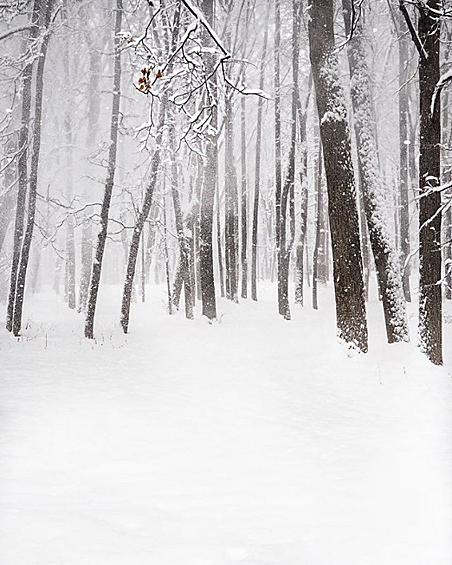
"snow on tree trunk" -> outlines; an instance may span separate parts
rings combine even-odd
[[[33,144],[32,149],[29,184],[28,203],[27,222],[21,250],[17,278],[17,282],[12,325],[13,335],[18,336],[21,330],[23,306],[27,271],[35,221],[37,192],[38,174],[41,140],[41,131],[43,96],[44,78],[44,70],[48,44],[50,37],[50,33],[48,33],[53,4],[53,0],[47,0],[42,6],[44,26],[43,27],[45,35],[42,39],[39,58],[36,71],[34,114]]]
[[[333,0],[313,0],[310,6],[310,17],[308,26],[311,62],[317,100],[328,192],[328,203],[333,259],[333,267],[338,334],[340,339],[355,346],[364,353],[368,348],[368,340],[359,234],[359,223],[357,210],[349,128],[343,92],[339,80],[338,62],[334,42],[334,11]]]
[[[160,156],[165,119],[168,102],[165,95],[161,103],[158,122],[158,131],[155,142],[155,149],[151,161],[149,176],[149,182],[147,186],[141,211],[138,216],[134,229],[129,249],[123,293],[121,309],[121,317],[120,322],[124,332],[128,334],[130,315],[130,309],[133,291],[133,285],[142,231],[149,214],[151,208],[161,160]]]
[[[28,176],[29,127],[31,112],[32,82],[33,60],[30,51],[27,55],[29,59],[22,73],[22,94],[21,125],[19,133],[18,147],[19,151],[18,166],[18,186],[14,234],[13,251],[11,269],[9,294],[7,308],[6,327],[8,331],[12,331],[13,325],[14,305],[16,297],[17,285],[17,280],[21,249],[23,241],[25,210]],[[31,26],[27,43],[30,50],[38,37],[39,28],[38,24],[41,7],[41,0],[35,0],[33,6],[33,10],[31,18]]]
[[[409,110],[408,99],[408,88],[407,83],[409,79],[409,70],[408,66],[409,52],[409,40],[404,29],[398,40],[399,72],[399,86],[398,93],[399,115],[399,150],[400,154],[399,158],[400,196],[400,244],[401,254],[400,261],[402,269],[402,277],[404,297],[406,301],[411,302],[410,279],[410,269],[409,264],[407,264],[410,253],[409,210],[409,198],[408,193],[410,173],[409,153],[410,149],[410,143],[408,127],[408,114]],[[399,28],[402,28],[402,23],[400,18],[399,23]]]
[[[385,196],[386,188],[379,171],[378,151],[373,121],[372,83],[365,55],[363,15],[357,23],[347,47],[350,72],[352,107],[357,144],[359,175],[361,183],[364,207],[371,246],[374,257],[379,287],[384,313],[387,338],[389,343],[408,340],[408,328],[400,269],[388,228],[390,221],[385,212]],[[349,36],[351,32],[352,9],[351,0],[342,0],[346,31]]]
[[[218,170],[217,127],[217,108],[215,99],[211,112],[211,128],[213,132],[207,143],[204,175],[201,198],[200,215],[200,260],[202,315],[206,316],[210,321],[217,318],[215,289],[213,247],[213,227],[214,205],[217,182]],[[204,14],[210,26],[214,28],[214,16],[215,0],[203,0],[202,6]],[[210,80],[211,86],[215,96],[219,95],[216,88],[216,75],[214,74]],[[221,261],[221,250],[219,246],[219,256]],[[213,68],[213,59],[209,66]]]
[[[419,91],[420,141],[419,170],[419,187],[421,197],[419,203],[419,223],[420,227],[419,240],[419,329],[420,347],[431,362],[437,365],[442,365],[442,328],[441,255],[441,193],[428,190],[438,185],[440,178],[440,153],[441,131],[439,98],[431,113],[431,104],[436,85],[440,78],[440,26],[437,18],[425,10],[419,10],[418,34],[427,56],[419,58]],[[440,4],[435,0],[429,0],[427,5],[434,10],[440,9]]]
[[[241,298],[247,299],[248,281],[248,261],[247,256],[248,234],[248,207],[247,203],[248,193],[247,182],[246,127],[246,96],[241,96],[241,265],[242,269],[241,278]],[[246,73],[244,69],[243,74],[243,83],[245,84]]]

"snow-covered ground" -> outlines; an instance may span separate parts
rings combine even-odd
[[[151,288],[149,303],[133,305],[130,336],[122,336],[117,323],[120,289],[102,288],[95,344],[83,339],[83,320],[53,296],[43,294],[27,301],[25,316],[30,319],[24,337],[17,342],[4,330],[0,330],[0,564],[5,565],[446,565],[452,564],[452,310],[445,317],[445,367],[433,368],[412,344],[386,346],[378,301],[370,303],[370,354],[350,355],[336,342],[331,290],[321,293],[320,310],[293,308],[294,320],[288,324],[276,314],[274,290],[267,289],[261,302],[242,301],[239,306],[220,301],[221,323],[210,325],[204,320],[186,321],[181,313],[171,318],[165,313],[164,290]]]

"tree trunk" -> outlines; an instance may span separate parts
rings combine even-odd
[[[340,85],[338,63],[334,42],[334,13],[333,0],[312,0],[308,29],[309,35],[310,53],[320,125],[320,132],[324,155],[324,163],[327,181],[329,215],[332,246],[337,325],[339,337],[364,352],[368,350],[367,329],[359,235],[359,224],[356,204],[355,185],[351,153],[350,135],[348,125],[347,112],[344,102],[344,94]]]
[[[419,329],[420,347],[431,362],[437,365],[442,365],[442,325],[441,258],[441,192],[428,193],[430,188],[438,186],[440,178],[440,153],[441,131],[439,97],[431,115],[431,104],[436,85],[440,78],[440,28],[438,19],[422,8],[419,12],[418,27],[418,35],[428,57],[419,56],[419,105],[420,127],[419,186],[421,197],[419,201],[419,224],[420,228],[419,241]],[[440,10],[440,3],[436,0],[428,0],[427,5],[434,10]]]
[[[398,40],[399,56],[399,88],[398,93],[399,115],[399,161],[400,191],[399,195],[400,203],[400,251],[401,249],[400,261],[402,269],[402,278],[404,297],[407,302],[411,302],[410,279],[410,268],[408,264],[408,260],[410,253],[409,212],[409,200],[408,193],[410,173],[409,157],[410,139],[408,128],[408,114],[409,110],[408,99],[408,89],[409,71],[408,67],[409,51],[409,39],[405,33],[401,33]],[[402,29],[402,25],[398,26]]]
[[[38,173],[41,139],[41,129],[45,62],[50,35],[48,32],[53,4],[53,0],[48,0],[42,5],[45,34],[42,41],[36,73],[33,142],[30,173],[29,188],[27,222],[20,257],[17,279],[16,294],[14,304],[14,310],[12,324],[13,335],[18,336],[21,330],[23,305],[25,290],[26,278],[35,220],[37,192]]]
[[[248,194],[247,181],[246,130],[246,96],[242,95],[241,100],[241,264],[242,268],[241,279],[241,298],[247,299],[248,283],[248,261],[247,256],[248,234],[248,209],[247,202]],[[244,68],[243,73],[243,83],[245,83],[246,72]]]
[[[262,135],[262,120],[264,99],[261,97],[258,98],[257,121],[256,140],[255,172],[254,183],[253,221],[252,230],[252,253],[251,276],[251,294],[252,300],[257,301],[257,281],[258,247],[259,200],[261,176],[261,157]],[[263,48],[260,65],[260,75],[259,86],[260,90],[264,90],[265,72],[265,65],[267,53],[268,39],[268,33],[269,5],[268,3],[264,29],[265,27]]]
[[[278,312],[286,319],[290,319],[290,312],[286,287],[286,266],[284,261],[286,240],[286,209],[282,204],[282,162],[281,139],[281,125],[280,60],[281,38],[281,12],[280,0],[275,0],[275,24],[274,47],[274,135],[275,157],[275,220],[276,242],[277,266],[278,292]]]
[[[177,165],[175,151],[176,151],[175,128],[174,122],[170,130],[170,141],[172,154],[171,171],[171,190],[175,215],[176,230],[179,244],[179,254],[180,274],[184,287],[184,293],[185,313],[187,319],[194,319],[193,304],[193,295],[194,289],[190,275],[190,251],[189,244],[184,232],[184,224],[177,179]],[[174,306],[178,307],[178,304]]]
[[[312,74],[309,78],[308,94],[305,105],[304,112],[301,105],[301,98],[298,92],[297,101],[297,112],[301,150],[300,169],[301,199],[300,197],[300,225],[298,242],[296,250],[296,265],[295,288],[295,303],[303,305],[304,297],[304,251],[306,242],[308,211],[308,198],[307,159],[307,114],[312,83]]]
[[[316,184],[317,207],[316,214],[316,231],[313,257],[312,288],[312,306],[316,311],[318,308],[318,280],[319,256],[322,243],[322,236],[321,232],[323,228],[323,209],[322,186],[322,175],[323,163],[322,146],[319,138],[318,145],[317,172],[315,180]]]
[[[91,280],[85,325],[85,338],[94,339],[94,320],[102,268],[102,264],[105,248],[107,236],[109,212],[114,184],[114,180],[116,169],[119,116],[121,79],[121,69],[120,34],[121,30],[123,11],[123,0],[116,0],[116,6],[114,36],[115,55],[114,60],[113,98],[110,131],[110,140],[108,170],[101,210],[101,225],[98,237],[94,262],[93,263]]]
[[[200,216],[200,263],[201,285],[202,315],[206,317],[211,321],[217,318],[216,304],[214,270],[213,253],[213,224],[214,204],[217,179],[217,107],[215,103],[211,110],[211,126],[213,133],[208,141],[206,151],[206,158],[201,199]],[[215,28],[214,15],[215,0],[203,0],[202,5],[204,14],[210,26]],[[217,97],[216,78],[214,74],[210,80],[212,90]],[[212,59],[209,65],[208,74],[213,68],[214,63]]]
[[[89,36],[89,32],[87,32],[87,41],[89,52],[89,59],[90,63],[89,74],[88,124],[86,145],[90,154],[95,146],[97,135],[98,119],[100,111],[100,57],[98,51]],[[82,227],[81,246],[81,263],[80,276],[79,299],[79,311],[86,311],[90,283],[92,262],[93,258],[92,231],[91,221],[86,217]],[[85,201],[89,203],[89,197],[92,186],[87,179],[84,187]]]
[[[70,210],[66,227],[66,262],[65,262],[67,286],[67,300],[69,309],[76,309],[76,284],[75,280],[76,276],[75,253],[75,218]],[[71,95],[64,91],[65,100],[64,133],[66,147],[65,151],[66,157],[66,187],[65,194],[70,207],[72,208],[73,182],[73,145],[71,111]],[[65,39],[63,62],[65,76],[69,79],[70,75],[69,54],[69,35]],[[66,5],[64,5],[65,11],[67,19]]]
[[[12,331],[13,327],[14,306],[16,298],[18,270],[23,240],[28,174],[29,127],[31,112],[32,82],[33,60],[31,53],[28,53],[29,60],[24,69],[22,75],[22,94],[21,125],[19,133],[18,148],[19,153],[18,162],[18,187],[14,233],[13,252],[11,270],[6,322],[6,327],[8,331]],[[31,26],[27,42],[30,49],[32,49],[38,35],[39,29],[39,19],[41,8],[41,0],[34,0],[33,9],[31,20]]]
[[[16,159],[14,155],[17,151],[17,136],[10,133],[6,146],[5,164],[6,168],[4,172],[3,179],[2,197],[0,199],[0,257],[4,255],[3,250],[3,246],[12,217],[14,208],[14,204],[17,199],[17,191],[15,186],[17,178],[17,174]]]
[[[388,218],[385,218],[385,188],[379,170],[377,142],[373,125],[373,114],[372,83],[365,56],[364,31],[363,16],[356,23],[351,39],[347,45],[351,85],[351,96],[357,145],[359,174],[370,242],[375,262],[379,288],[381,295],[388,343],[408,341],[408,328],[400,270],[388,229]],[[352,34],[352,0],[342,0],[347,35]]]
[[[234,163],[233,118],[232,98],[233,92],[231,87],[226,87],[225,102],[225,246],[226,268],[226,297],[235,302],[238,302],[238,262],[237,251],[238,229],[238,207],[237,176]]]
[[[142,230],[150,212],[157,180],[160,163],[160,156],[162,140],[162,133],[164,128],[166,111],[168,102],[165,95],[160,106],[157,134],[155,144],[155,149],[152,157],[150,169],[150,179],[146,190],[142,208],[137,220],[134,228],[129,251],[122,301],[120,322],[123,329],[124,333],[128,333],[133,284]]]
[[[452,211],[450,203],[446,208],[443,219],[444,243],[444,268],[445,298],[448,300],[452,299]],[[450,100],[449,92],[444,93],[442,133],[443,141],[442,146],[447,148],[450,144],[450,110],[449,106]],[[450,160],[447,157],[448,150],[443,150],[442,155],[442,171],[443,169],[442,184],[452,181],[451,166]],[[452,198],[452,192],[449,188],[447,192],[447,198]]]

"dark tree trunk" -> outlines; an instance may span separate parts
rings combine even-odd
[[[170,139],[172,155],[171,172],[171,190],[175,215],[175,222],[179,245],[179,262],[180,276],[184,286],[184,292],[185,314],[188,319],[193,319],[194,315],[193,308],[193,294],[194,290],[190,275],[190,247],[184,232],[184,222],[181,205],[178,184],[178,178],[176,156],[175,124],[173,122],[170,132]],[[178,309],[178,303],[174,304]]]
[[[329,214],[332,248],[337,324],[339,337],[364,352],[368,350],[367,329],[359,235],[359,223],[357,210],[349,128],[343,92],[339,80],[338,62],[334,42],[334,11],[333,0],[313,0],[310,6],[309,33],[310,53],[320,125],[321,140],[324,152],[324,163],[327,181]]]
[[[48,44],[50,37],[48,30],[50,22],[53,4],[53,0],[48,0],[42,5],[45,34],[42,41],[36,73],[33,142],[30,173],[28,204],[27,222],[21,250],[17,279],[16,294],[14,304],[14,309],[12,325],[13,335],[18,336],[21,330],[23,305],[28,264],[33,235],[36,210],[37,188],[41,138],[41,129],[44,81],[44,70]]]
[[[215,103],[212,108],[211,126],[215,132],[207,143],[206,158],[200,208],[200,265],[201,285],[202,315],[206,317],[211,321],[217,318],[216,304],[214,270],[213,251],[213,221],[215,194],[217,181],[217,108]],[[203,0],[202,6],[205,17],[211,26],[215,28],[214,15],[215,0]],[[216,87],[216,78],[214,74],[210,80],[212,89],[216,96],[218,95]],[[212,60],[210,66],[211,70],[214,64]]]
[[[21,125],[19,133],[18,148],[19,152],[18,163],[18,188],[14,232],[13,251],[10,280],[10,284],[7,308],[6,327],[8,331],[12,331],[13,327],[14,306],[16,297],[18,272],[22,243],[23,245],[24,224],[27,188],[28,176],[28,162],[29,128],[31,112],[32,83],[33,61],[31,53],[27,53],[29,59],[22,73],[22,94]],[[29,49],[32,49],[38,35],[39,29],[39,19],[41,8],[41,0],[34,0],[33,9],[31,20],[31,26],[28,39],[28,43]]]
[[[438,185],[440,177],[440,153],[441,131],[439,97],[431,115],[431,104],[436,85],[440,78],[440,33],[439,20],[426,10],[419,9],[418,34],[428,58],[419,56],[419,91],[420,139],[419,174],[419,187],[421,197],[419,201],[419,224],[420,228],[419,241],[419,330],[420,346],[430,361],[437,365],[442,365],[442,327],[441,258],[441,192],[429,193],[429,189]],[[434,10],[440,10],[440,3],[436,0],[428,0],[427,5]]]
[[[288,286],[289,280],[290,257],[295,237],[295,219],[294,194],[296,159],[296,141],[299,88],[298,86],[299,64],[300,20],[301,16],[300,12],[301,6],[299,0],[292,0],[292,88],[291,113],[291,133],[288,168],[281,196],[280,211],[280,219],[278,257],[278,306],[279,312],[285,319],[290,320],[289,290]],[[287,234],[287,211],[289,207],[289,223],[290,235]],[[277,113],[275,112],[276,124],[278,120]],[[278,140],[280,146],[280,132]],[[276,18],[279,20],[279,13]],[[277,129],[280,129],[280,123]]]
[[[101,210],[101,225],[98,237],[94,262],[93,262],[90,288],[85,325],[85,338],[94,339],[94,320],[101,275],[103,259],[107,236],[109,212],[114,184],[114,179],[116,170],[117,148],[119,117],[121,80],[121,65],[120,36],[123,12],[123,0],[116,0],[114,39],[115,52],[114,65],[113,97],[110,132],[110,140],[108,170]]]
[[[399,264],[390,237],[385,217],[385,191],[379,169],[377,143],[373,123],[372,81],[365,57],[364,26],[362,17],[355,25],[354,32],[347,46],[347,50],[350,70],[351,92],[357,146],[359,174],[370,242],[375,262],[378,282],[384,312],[387,340],[391,343],[408,340],[408,329]],[[342,0],[347,35],[351,35],[352,0]]]
[[[167,103],[166,97],[162,100],[160,108],[157,135],[155,143],[155,149],[152,157],[150,169],[150,179],[146,190],[142,208],[135,225],[129,249],[121,310],[121,318],[120,322],[123,329],[124,333],[128,333],[133,284],[135,273],[142,230],[150,212],[157,180],[160,163],[160,156],[162,140],[162,132],[164,127]]]

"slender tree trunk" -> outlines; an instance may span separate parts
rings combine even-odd
[[[194,319],[193,304],[193,294],[194,290],[190,275],[190,251],[188,242],[184,232],[184,222],[183,218],[177,179],[177,165],[175,152],[176,148],[175,131],[175,125],[173,122],[170,132],[170,141],[172,154],[171,173],[171,190],[175,215],[176,230],[179,244],[179,252],[180,274],[184,287],[184,293],[185,313],[187,319]]]
[[[226,266],[226,297],[235,302],[238,302],[238,259],[237,254],[238,224],[238,208],[237,177],[234,163],[233,120],[232,95],[233,93],[231,87],[226,87],[225,104],[225,244]]]
[[[290,258],[295,236],[295,219],[294,194],[296,159],[296,143],[298,102],[299,46],[300,13],[301,5],[299,0],[293,0],[292,5],[292,90],[291,113],[291,133],[288,168],[281,195],[280,208],[280,219],[278,257],[278,306],[279,314],[289,321],[291,317],[289,301],[289,291],[288,287],[289,279]],[[275,128],[276,132],[275,139],[279,139],[279,152],[281,151],[280,142],[280,128],[278,112],[275,111]],[[290,236],[287,232],[287,210],[289,206],[289,224]],[[274,48],[279,50],[279,44]],[[279,14],[277,14],[277,22],[279,19]]]
[[[280,0],[275,0],[274,66],[274,124],[275,168],[275,222],[277,265],[278,295],[278,312],[286,319],[290,319],[290,312],[286,287],[286,277],[284,260],[286,240],[286,207],[282,205],[283,194],[282,183],[282,162],[281,139],[281,116],[280,69],[281,65],[280,61],[281,39],[281,11]]]
[[[13,156],[17,151],[17,139],[15,135],[10,134],[9,138],[6,144],[5,166],[6,168],[3,177],[2,197],[0,199],[0,256],[1,258],[4,243],[11,220],[14,208],[14,204],[17,199],[17,191],[15,186],[17,179],[17,170],[16,161]],[[7,166],[6,164],[11,161]]]
[[[161,103],[159,115],[157,134],[155,144],[155,149],[152,157],[150,169],[150,179],[145,194],[142,209],[138,216],[134,229],[129,250],[122,301],[120,322],[123,329],[124,333],[128,333],[130,314],[130,308],[132,296],[132,291],[141,235],[146,220],[147,220],[151,207],[158,175],[158,171],[160,164],[160,156],[162,140],[162,132],[164,128],[166,111],[168,102],[165,96]]]
[[[108,170],[101,210],[101,223],[92,270],[91,280],[85,325],[85,338],[94,339],[94,320],[105,248],[107,236],[109,211],[112,197],[116,168],[120,99],[121,77],[121,65],[120,36],[123,13],[123,0],[116,0],[116,11],[115,15],[114,40],[115,51],[114,64],[113,99],[110,132],[110,140]]]
[[[219,267],[220,287],[221,298],[225,298],[225,285],[224,268],[222,247],[221,226],[220,196],[218,183],[217,182],[216,191],[216,220],[217,242],[217,246]],[[202,268],[202,262],[201,265]]]
[[[95,146],[97,135],[98,118],[100,111],[100,57],[98,52],[90,37],[87,41],[89,50],[89,59],[90,63],[89,74],[88,124],[86,145],[90,154]],[[86,311],[91,275],[91,268],[93,260],[92,226],[89,218],[85,218],[82,228],[81,243],[81,262],[79,296],[79,311]],[[92,185],[86,179],[84,187],[85,201],[88,202],[91,192]]]
[[[216,100],[211,109],[211,126],[214,132],[208,142],[206,150],[206,158],[200,210],[200,260],[202,315],[206,317],[211,321],[217,318],[216,304],[214,270],[213,253],[213,224],[214,204],[217,179],[217,108]],[[211,27],[215,28],[214,8],[216,0],[203,0],[202,5],[204,14]],[[214,74],[210,80],[212,90],[217,98],[216,77]],[[213,69],[213,59],[208,68]],[[221,253],[219,249],[220,258]]]
[[[241,263],[242,267],[241,288],[241,297],[246,300],[248,289],[248,261],[247,257],[248,235],[248,208],[247,204],[248,194],[247,182],[246,127],[246,96],[242,96],[241,99]],[[243,82],[245,83],[246,72],[244,68],[243,73]]]
[[[305,105],[304,112],[301,105],[301,98],[298,92],[297,101],[297,112],[301,150],[300,169],[301,199],[300,197],[300,222],[299,237],[296,252],[296,266],[295,289],[295,303],[303,305],[304,295],[304,251],[306,243],[308,212],[308,198],[307,159],[307,114],[312,83],[312,75],[309,76],[308,94]]]
[[[44,79],[44,70],[48,44],[50,37],[48,30],[50,22],[53,4],[53,0],[48,0],[42,5],[45,35],[42,40],[39,59],[36,72],[33,144],[31,160],[29,187],[27,222],[20,256],[12,325],[13,335],[18,336],[21,330],[23,306],[27,271],[34,228],[36,208],[38,173],[41,139],[41,130],[43,95]]]
[[[398,93],[399,115],[399,175],[400,191],[399,195],[400,203],[400,261],[402,269],[402,280],[404,296],[407,302],[411,302],[410,279],[410,268],[408,262],[410,251],[409,214],[409,199],[408,195],[410,172],[409,156],[410,144],[410,138],[408,128],[408,115],[409,111],[408,98],[408,91],[409,71],[408,63],[409,55],[409,38],[404,29],[398,40],[399,58],[399,86]],[[403,29],[403,21],[400,16],[399,23],[399,28]]]
[[[21,125],[19,133],[18,148],[19,152],[18,163],[18,186],[14,234],[13,251],[10,280],[10,284],[7,308],[6,327],[8,331],[12,331],[13,327],[14,304],[16,299],[18,271],[22,244],[23,244],[24,224],[26,201],[28,174],[29,127],[31,111],[33,59],[30,51],[27,55],[29,59],[22,73],[22,94]],[[33,9],[31,20],[31,26],[28,38],[28,45],[31,50],[38,35],[39,29],[39,19],[41,7],[41,0],[34,0]]]
[[[169,315],[173,315],[173,307],[171,291],[170,273],[169,266],[169,259],[167,239],[167,225],[166,202],[166,189],[164,186],[163,199],[163,216],[164,230],[163,234],[164,240],[164,251],[165,269],[167,290],[168,302],[168,311]]]
[[[71,71],[69,53],[70,33],[67,33],[65,39],[62,58],[63,62],[63,71],[71,92],[64,92],[64,116],[63,125],[65,142],[66,146],[65,150],[66,166],[66,185],[65,195],[68,201],[70,208],[72,208],[73,182],[73,147],[72,124],[71,115],[73,102],[72,91]],[[67,282],[67,291],[66,296],[69,309],[76,309],[76,280],[75,247],[75,218],[70,210],[66,224],[66,244],[65,279]],[[65,0],[62,7],[63,16],[64,20],[68,21],[68,2]]]
[[[359,350],[366,352],[368,348],[367,329],[359,235],[359,223],[357,210],[349,128],[343,92],[339,80],[338,62],[334,42],[334,13],[333,0],[312,0],[310,6],[309,33],[310,53],[320,125],[328,192],[328,203],[332,248],[337,324],[339,337],[348,343],[354,344]]]
[[[253,212],[252,239],[252,253],[251,276],[251,294],[252,300],[257,301],[257,281],[258,247],[259,202],[261,175],[261,158],[262,136],[262,121],[264,98],[258,97],[256,140],[255,170],[254,185]],[[260,90],[264,90],[265,74],[265,64],[267,55],[268,39],[268,21],[270,8],[268,3],[264,29],[265,27],[263,48],[261,57],[260,68],[260,75],[259,86]]]
[[[444,243],[445,287],[445,298],[448,300],[452,299],[452,209],[450,203],[446,208],[443,219]],[[450,129],[450,97],[448,92],[444,93],[442,134],[443,136],[443,147],[449,147],[451,142]],[[451,169],[451,163],[447,156],[448,151],[443,151],[442,156],[443,160],[442,164],[443,174],[442,183],[450,182],[452,178]],[[452,192],[450,188],[447,194],[447,198],[452,198]]]
[[[354,115],[354,121],[357,144],[359,175],[361,183],[364,207],[371,246],[373,253],[384,312],[387,340],[391,343],[408,340],[408,329],[400,270],[396,254],[392,244],[385,216],[385,189],[379,169],[377,143],[374,129],[372,125],[374,112],[372,94],[372,83],[365,56],[363,17],[355,24],[353,35],[347,45],[351,85],[351,97]],[[352,0],[342,0],[346,32],[350,36],[352,21]]]
[[[323,226],[323,209],[322,186],[322,174],[323,164],[322,145],[319,138],[318,153],[316,183],[317,206],[316,217],[316,231],[314,247],[313,260],[312,287],[312,306],[316,311],[318,308],[318,281],[319,259],[319,254],[322,243],[321,240],[322,235],[321,233]]]
[[[431,115],[431,104],[436,84],[440,78],[440,32],[439,19],[422,8],[419,12],[418,27],[418,35],[428,57],[419,57],[419,91],[420,139],[419,174],[419,186],[421,197],[419,203],[419,224],[420,228],[419,241],[419,329],[420,347],[431,362],[437,365],[442,365],[442,325],[441,258],[441,192],[429,193],[429,189],[438,185],[440,177],[440,145],[441,139],[440,106],[439,98]],[[426,5],[434,10],[440,10],[440,3],[436,0],[429,0]]]

